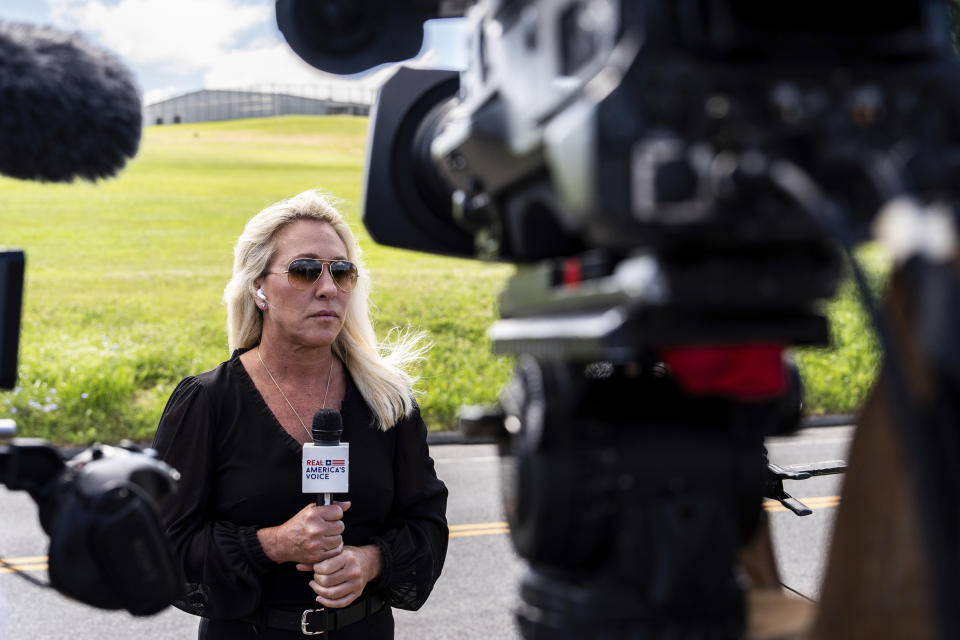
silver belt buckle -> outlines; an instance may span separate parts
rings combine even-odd
[[[301,619],[301,633],[304,635],[321,635],[325,633],[325,631],[312,631],[308,630],[308,626],[307,615],[313,613],[321,613],[325,611],[325,608],[320,608],[318,609],[310,609],[304,610]]]

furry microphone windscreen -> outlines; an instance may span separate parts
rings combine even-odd
[[[23,180],[69,182],[78,177],[92,181],[114,175],[135,155],[139,146],[142,124],[141,102],[138,88],[130,71],[112,54],[91,46],[79,36],[24,24],[0,22],[0,173]]]

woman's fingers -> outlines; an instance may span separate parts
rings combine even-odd
[[[345,528],[342,518],[344,512],[350,508],[349,501],[330,505],[308,505],[280,527],[270,530],[275,532],[272,537],[258,534],[262,545],[266,542],[270,549],[263,548],[270,558],[278,562],[291,561],[301,564],[311,565],[336,556],[342,552],[343,546],[342,534]]]
[[[330,574],[313,574],[313,581],[323,588],[334,588],[342,585],[349,584],[360,579],[359,572],[353,572],[345,570]]]
[[[342,521],[343,511],[339,505],[330,505],[328,506],[316,506],[306,514],[307,520],[310,526],[327,534],[332,534],[336,535],[342,533],[346,526]]]
[[[349,509],[351,504],[348,500],[344,502],[335,502],[330,505],[316,505],[316,512],[324,519],[330,521],[338,521],[342,519],[343,513]]]
[[[346,606],[362,594],[366,581],[363,574],[362,555],[358,548],[347,546],[340,555],[312,565],[314,573],[313,578],[309,584],[317,596],[317,601],[325,606],[335,608]]]
[[[350,553],[342,553],[334,557],[315,563],[311,567],[315,575],[315,580],[321,577],[325,578],[343,571],[348,565],[350,558]]]
[[[342,552],[343,547],[343,543],[341,542],[336,546],[327,550],[323,545],[312,546],[307,550],[302,559],[307,567],[311,567],[316,564],[337,556]]]
[[[344,546],[341,540],[340,543],[335,547],[314,554],[314,556],[309,558],[309,562],[303,562],[297,563],[296,568],[298,571],[309,572],[314,572],[314,567],[324,561],[337,556],[343,551]]]
[[[310,586],[317,595],[317,601],[331,607],[346,606],[362,593],[365,583],[358,574],[345,569],[331,574],[314,574],[314,579],[310,581]]]
[[[344,547],[342,540],[339,540],[339,544],[333,547],[329,548],[320,554],[318,558],[315,559],[314,564],[324,561],[324,560],[338,556],[342,551]]]
[[[305,522],[304,526],[305,538],[302,547],[303,552],[298,559],[302,563],[316,563],[337,555],[343,550],[343,541],[341,535],[346,528],[341,519],[345,508],[340,504],[317,506],[305,513]],[[350,503],[344,503],[348,509]]]
[[[359,597],[362,592],[362,588],[358,589],[343,585],[330,589],[322,587],[311,581],[310,585],[317,594],[316,601],[326,607],[333,608],[341,608],[347,606]]]

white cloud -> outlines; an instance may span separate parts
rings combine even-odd
[[[274,82],[293,83],[312,83],[322,79],[331,79],[336,77],[318,71],[297,57],[285,43],[264,48],[232,51],[220,57],[209,66],[204,75],[204,85],[208,88],[223,88]]]
[[[151,89],[145,92],[142,98],[143,105],[147,105],[162,101],[185,92],[174,85],[165,86],[167,87]]]
[[[203,83],[205,88],[217,89],[258,87],[266,90],[273,89],[285,92],[324,97],[332,91],[334,97],[368,103],[372,98],[372,92],[383,80],[383,73],[369,74],[361,78],[348,79],[319,71],[302,60],[284,43],[261,49],[239,50],[227,53],[216,60],[204,74]]]
[[[247,88],[258,85],[267,90],[273,84],[277,90],[318,96],[335,90],[335,97],[365,102],[372,99],[374,90],[393,73],[394,65],[388,65],[363,75],[346,78],[317,71],[292,52],[275,26],[274,0],[46,0],[50,20],[58,28],[81,31],[97,44],[112,50],[133,69],[144,91],[144,103],[151,103],[201,88]],[[425,27],[425,49],[418,58],[405,64],[459,68],[463,63],[464,20],[430,20]]]
[[[185,70],[202,70],[208,68],[233,49],[244,45],[239,39],[249,30],[262,27],[273,20],[273,3],[264,1],[254,5],[238,3],[234,0],[125,0],[109,4],[103,0],[53,0],[50,14],[56,23],[91,34],[105,46],[115,51],[120,57],[133,63],[154,64]]]

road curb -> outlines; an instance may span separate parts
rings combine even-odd
[[[468,437],[457,431],[430,431],[427,435],[427,441],[430,446],[439,445],[492,444],[496,444],[496,439],[491,437],[478,438],[474,437]],[[802,420],[799,428],[804,429],[824,427],[831,427],[853,425],[855,421],[855,414],[835,414],[833,415],[809,416]],[[69,446],[61,450],[67,458],[71,457],[87,447]]]
[[[800,428],[805,429],[823,427],[827,427],[846,426],[855,424],[856,416],[853,414],[836,414],[834,415],[808,416],[801,420]]]
[[[427,433],[427,441],[430,446],[439,445],[493,444],[497,443],[494,438],[475,438],[466,436],[458,431],[432,431]],[[834,414],[828,415],[808,416],[803,418],[798,429],[805,429],[854,425],[856,416],[852,414]]]
[[[429,446],[450,444],[452,445],[475,444],[496,444],[496,439],[487,437],[468,437],[458,431],[434,431],[427,434],[427,442]]]

